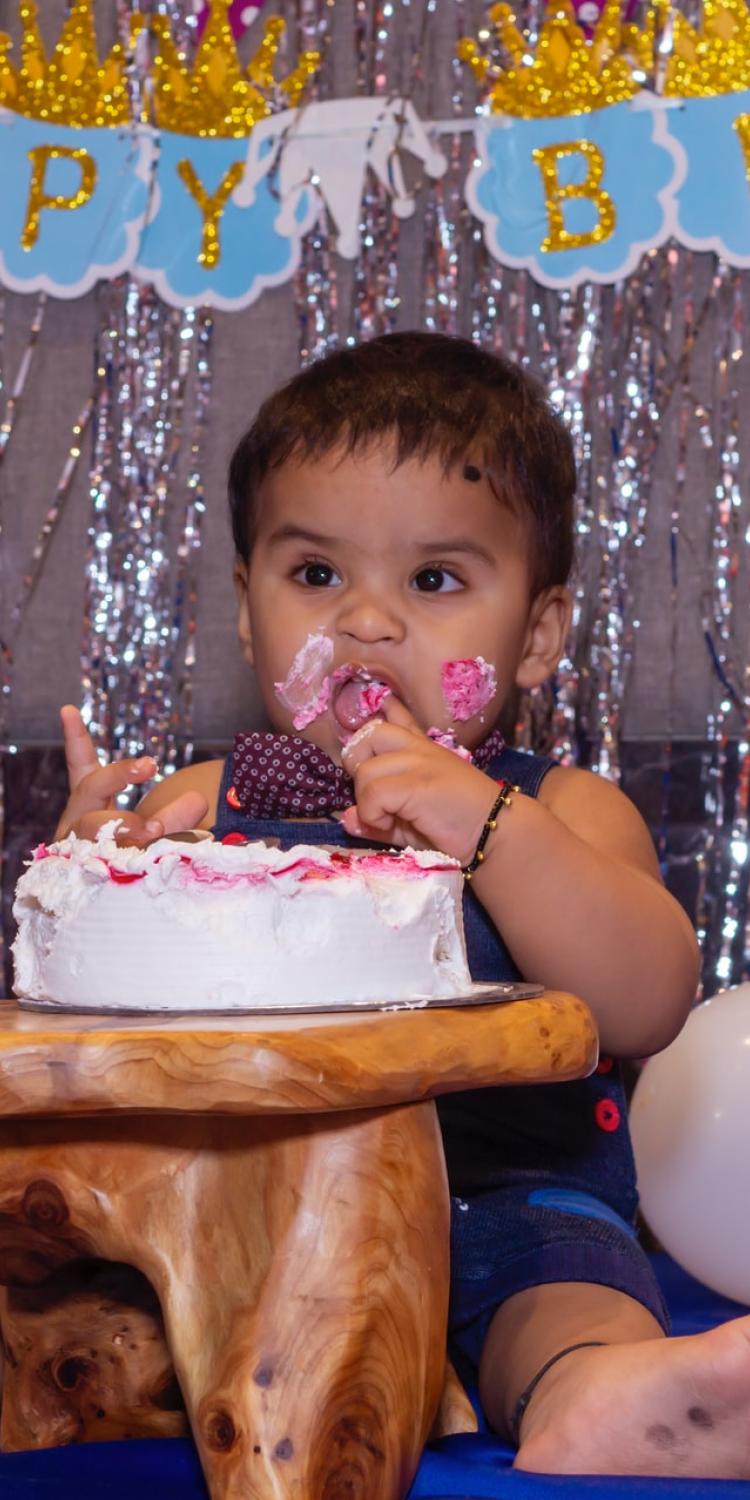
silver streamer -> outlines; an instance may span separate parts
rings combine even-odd
[[[85,567],[86,591],[82,654],[82,712],[102,759],[123,754],[152,753],[166,775],[190,755],[197,606],[197,563],[205,504],[201,473],[203,438],[211,381],[212,316],[205,312],[164,307],[152,289],[126,277],[99,288],[100,320],[96,358],[95,420],[89,481],[91,511]],[[168,15],[179,51],[189,55],[195,44],[196,20],[191,3],[166,5],[157,1],[151,9]],[[140,115],[148,95],[147,46],[128,53],[128,78],[134,119]],[[127,42],[135,3],[118,0],[117,17],[120,39]]]
[[[304,366],[323,355],[338,344],[339,338],[340,263],[336,251],[336,232],[319,189],[318,178],[312,173],[307,187],[318,196],[318,220],[303,240],[299,265],[294,278],[294,297],[298,323],[300,365]],[[304,46],[321,52],[322,64],[308,86],[306,97],[310,100],[328,97],[330,83],[332,31],[334,16],[332,0],[297,0],[297,32],[296,53]],[[282,45],[291,45],[291,39],[283,38]]]
[[[103,756],[150,752],[166,770],[175,768],[179,738],[189,738],[197,599],[195,565],[204,505],[199,463],[210,383],[211,320],[208,315],[165,307],[150,288],[126,278],[99,291],[102,309],[97,364],[96,414],[90,481],[92,512],[86,561],[86,604],[82,650],[83,718]],[[176,535],[176,516],[181,485],[179,466],[185,440],[186,400],[190,389],[194,402],[186,494]]]
[[[361,203],[360,253],[355,264],[355,282],[353,334],[357,342],[395,329],[398,305],[400,221],[394,213],[390,189],[368,172]],[[357,93],[386,99],[394,90],[390,77],[390,62],[393,44],[393,31],[396,15],[405,8],[392,0],[355,0],[355,31],[357,66]]]
[[[715,380],[713,410],[696,407],[705,446],[713,451],[715,473],[709,565],[712,587],[704,599],[703,629],[716,680],[716,705],[707,722],[712,751],[706,768],[705,801],[707,828],[702,885],[701,932],[708,958],[706,983],[719,988],[747,972],[748,948],[748,796],[750,785],[750,736],[747,664],[739,671],[735,658],[735,627],[746,616],[747,580],[745,561],[748,537],[741,532],[742,495],[739,482],[741,389],[740,380],[746,319],[746,288],[742,274],[720,266],[714,279],[713,293],[720,307],[714,362]]]
[[[460,252],[468,216],[463,200],[463,183],[473,155],[472,135],[459,130],[441,135],[441,147],[447,158],[447,171],[427,188],[425,196],[425,252],[423,264],[423,317],[425,329],[449,334],[463,332],[460,304]],[[456,56],[457,43],[470,26],[470,17],[464,0],[458,0],[453,9],[454,39],[451,61],[451,116],[461,117],[466,113],[465,95],[469,90],[466,72]]]
[[[193,680],[196,657],[196,634],[198,611],[198,563],[206,505],[202,473],[208,413],[212,387],[212,352],[214,320],[207,308],[196,313],[191,309],[185,320],[196,325],[190,336],[196,340],[193,400],[193,423],[189,443],[189,468],[176,555],[177,561],[174,584],[174,602],[171,621],[172,676],[175,683],[170,725],[165,735],[164,768],[168,774],[177,767],[178,762],[186,763],[192,760]]]

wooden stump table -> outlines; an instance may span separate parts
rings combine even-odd
[[[24,1011],[0,1001],[0,1304],[5,1366],[0,1445],[4,1451],[131,1435],[179,1433],[190,1422],[212,1500],[401,1500],[409,1488],[428,1434],[472,1427],[471,1409],[445,1358],[449,1270],[449,1200],[434,1095],[463,1088],[580,1078],[596,1065],[597,1039],[590,1012],[575,996],[547,992],[540,998],[465,1008],[262,1017],[90,1017]]]

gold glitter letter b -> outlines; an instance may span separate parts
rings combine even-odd
[[[557,143],[547,147],[534,149],[531,155],[541,171],[549,231],[541,246],[543,252],[582,248],[608,239],[614,231],[617,220],[615,205],[611,197],[601,186],[605,165],[604,156],[597,146],[587,141]],[[595,205],[597,212],[597,221],[593,229],[584,233],[573,233],[565,228],[562,204],[573,199],[587,199]],[[560,184],[558,177],[558,160],[578,154],[583,157],[587,165],[587,173],[583,182]]]
[[[33,148],[27,152],[32,166],[31,181],[25,221],[21,237],[21,243],[24,250],[30,250],[35,244],[39,235],[40,214],[43,209],[73,210],[81,207],[91,198],[96,185],[97,175],[96,163],[85,149],[50,145]],[[78,191],[68,196],[60,194],[48,195],[44,189],[48,161],[61,158],[77,162],[80,167],[81,179]]]
[[[207,193],[192,164],[187,158],[177,163],[180,177],[201,211],[203,218],[202,246],[198,258],[200,264],[209,269],[218,264],[221,255],[218,226],[228,198],[243,176],[244,163],[239,161],[232,164],[213,195]]]

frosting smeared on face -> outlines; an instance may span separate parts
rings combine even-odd
[[[497,689],[497,679],[494,667],[482,657],[443,662],[441,678],[443,698],[452,720],[462,722],[482,713],[492,699]]]
[[[337,721],[341,728],[348,733],[356,732],[366,722],[379,713],[385,700],[392,692],[390,685],[374,677],[364,668],[352,663],[348,663],[336,669],[331,680],[334,686],[333,710]]]
[[[373,677],[367,669],[355,663],[346,663],[330,673],[334,652],[333,642],[324,632],[311,633],[297,653],[283,682],[276,682],[274,686],[278,698],[293,714],[293,726],[299,732],[333,706],[334,715],[347,736],[380,712],[383,703],[393,690],[389,684]]]
[[[426,731],[427,737],[440,746],[456,754],[462,759],[473,762],[473,757],[470,751],[456,741],[455,735],[452,729],[442,730],[433,726]]]
[[[378,713],[386,699],[391,693],[390,687],[382,682],[374,681],[361,687],[359,703],[361,712],[369,718]]]
[[[330,704],[332,688],[332,678],[328,675],[333,659],[334,649],[332,639],[319,631],[310,635],[297,653],[283,682],[276,682],[274,686],[277,696],[284,705],[292,711],[294,728],[299,731],[307,726],[326,711]]]

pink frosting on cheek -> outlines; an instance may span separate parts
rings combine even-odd
[[[426,731],[427,737],[440,746],[454,753],[460,758],[469,762],[473,762],[473,756],[466,748],[457,743],[453,729],[443,730],[433,726]]]
[[[327,710],[331,697],[331,682],[328,674],[333,658],[333,641],[323,633],[309,635],[306,641],[297,653],[284,680],[274,684],[276,693],[281,702],[292,711],[294,729],[301,730]]]
[[[441,681],[444,702],[452,720],[463,722],[481,713],[491,701],[497,689],[497,679],[494,667],[482,657],[444,662],[442,666]]]

